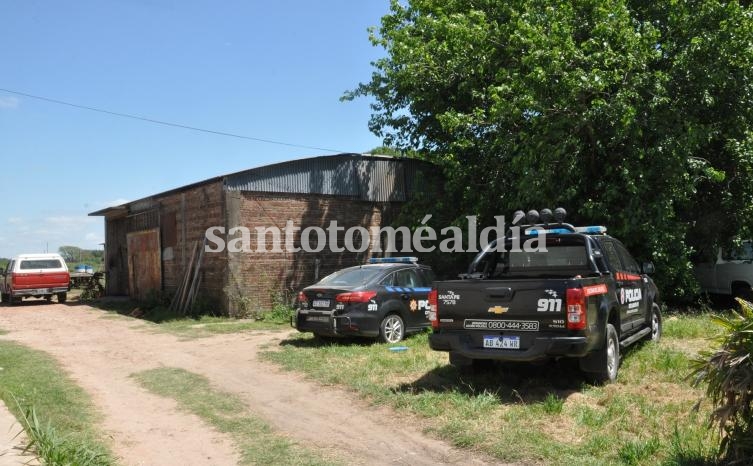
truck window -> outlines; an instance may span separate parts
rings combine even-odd
[[[753,260],[753,244],[749,241],[745,241],[738,247],[731,248],[723,250],[723,259],[729,261],[737,260],[740,261],[749,261]]]
[[[615,242],[615,245],[622,260],[624,267],[624,271],[631,273],[640,274],[641,270],[636,261],[632,257],[622,244]]]
[[[614,245],[611,241],[606,240],[601,242],[609,264],[613,271],[624,270],[621,262],[620,257]]]
[[[54,259],[40,259],[36,260],[22,260],[20,264],[20,270],[39,269],[57,269],[62,268],[61,260]]]
[[[497,252],[494,246],[482,253],[474,261],[471,272],[473,274],[479,274],[487,278],[499,278],[516,275],[537,276],[547,275],[568,276],[591,273],[585,246],[582,239],[577,237],[566,240],[559,239],[547,240],[547,251],[519,251]]]

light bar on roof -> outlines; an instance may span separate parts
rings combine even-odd
[[[604,226],[585,226],[583,227],[576,227],[576,231],[580,233],[593,234],[604,234],[607,232],[607,228]]]
[[[564,228],[552,228],[548,229],[544,228],[533,228],[526,232],[530,235],[549,234],[563,234],[574,233],[570,229]],[[586,226],[582,227],[575,227],[575,233],[594,234],[605,234],[607,231],[606,227],[602,226]]]
[[[414,263],[418,262],[418,257],[387,257],[383,258],[370,258],[367,262],[371,264],[390,263]]]

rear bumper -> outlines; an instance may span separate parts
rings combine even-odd
[[[375,337],[379,335],[379,322],[376,314],[364,315],[340,315],[336,316],[330,312],[314,312],[299,309],[291,318],[291,326],[295,328],[300,332],[312,332],[320,335],[337,337],[354,336],[358,336]]]
[[[488,359],[506,361],[518,361],[523,362],[534,361],[556,357],[581,357],[588,353],[591,349],[585,336],[565,336],[541,335],[533,338],[533,344],[523,350],[511,350],[493,349],[480,347],[468,333],[434,333],[428,337],[430,346],[434,351],[443,351],[454,352],[471,359]]]
[[[17,289],[13,289],[10,293],[12,297],[37,296],[51,295],[54,294],[66,292],[68,291],[68,287],[58,286],[60,287],[39,288]]]

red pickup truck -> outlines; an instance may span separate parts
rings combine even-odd
[[[19,303],[25,297],[33,297],[38,298],[43,297],[48,301],[52,300],[53,295],[57,295],[58,302],[62,303],[66,301],[69,288],[70,276],[67,266],[63,258],[57,254],[25,254],[13,258],[8,264],[5,270],[0,272],[0,291],[2,301],[11,305]]]

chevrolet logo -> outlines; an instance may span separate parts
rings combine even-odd
[[[498,314],[502,314],[507,312],[509,308],[500,306],[493,306],[495,307],[490,307],[488,310],[489,313]]]

